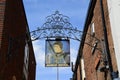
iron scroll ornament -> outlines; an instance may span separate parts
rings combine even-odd
[[[55,13],[51,15],[46,17],[46,22],[41,26],[43,27],[38,27],[37,30],[35,30],[30,33],[31,35],[31,37],[32,41],[45,38],[56,38],[54,39],[59,38],[67,38],[79,41],[81,41],[81,36],[86,32],[83,32],[72,26],[72,25],[69,20],[69,17],[59,13],[59,11],[55,11]],[[92,40],[97,41],[98,44],[100,41],[100,40],[96,38],[97,37],[90,35],[92,34],[87,33],[88,36],[92,37]],[[90,44],[91,40],[90,40],[86,42],[85,43],[92,47],[95,47]],[[100,48],[99,50],[101,51]]]
[[[79,41],[78,36],[80,39],[81,34],[82,36],[82,31],[77,30],[77,28],[74,28],[70,22],[69,21],[69,17],[63,15],[58,12],[60,11],[56,11],[55,13],[51,15],[46,17],[46,22],[41,26],[43,27],[39,28],[38,29],[31,32],[31,37],[33,41],[38,39],[47,38],[59,38],[57,37],[64,38],[69,38],[77,40],[78,39]]]
[[[35,30],[30,33],[31,35],[31,40],[33,41],[45,38],[49,39],[54,38],[54,39],[58,38],[62,39],[60,38],[71,39],[76,40],[80,42],[81,42],[81,38],[85,33],[87,37],[90,37],[83,42],[92,48],[92,55],[95,51],[96,50],[97,50],[101,52],[102,54],[100,58],[100,60],[104,62],[105,64],[106,62],[106,58],[107,54],[106,56],[104,49],[103,51],[101,47],[100,49],[101,41],[102,40],[99,40],[96,36],[95,38],[95,34],[91,35],[93,34],[81,31],[74,27],[72,25],[69,21],[69,17],[63,15],[58,12],[60,11],[56,11],[55,13],[51,15],[46,17],[46,22],[42,25],[43,26],[36,29],[38,30]],[[94,41],[94,45],[93,43]]]

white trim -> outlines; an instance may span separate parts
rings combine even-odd
[[[85,76],[86,78],[85,73],[85,69],[84,64],[84,60],[85,59],[81,58],[81,66],[82,76],[82,80],[84,80]]]
[[[23,70],[26,80],[28,79],[28,71],[29,59],[29,47],[27,42],[26,40],[25,50],[24,57],[24,61]]]
[[[91,25],[90,29],[91,27],[91,35],[94,36],[95,36],[95,26],[94,22],[92,23],[91,23],[90,27]]]

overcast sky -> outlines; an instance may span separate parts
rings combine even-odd
[[[50,15],[54,13],[57,9],[61,14],[68,16],[70,19],[70,23],[75,27],[81,31],[83,30],[84,22],[86,17],[86,13],[88,8],[89,0],[23,0],[26,14],[28,23],[31,32],[32,31],[38,28],[36,27],[41,27],[45,22],[45,18]],[[34,41],[33,44],[35,54],[36,58],[37,65],[36,70],[36,80],[56,80],[57,78],[57,68],[55,67],[45,67],[45,39],[41,39],[41,40]],[[80,42],[74,40],[70,40],[70,48],[71,62],[74,62],[75,64],[76,57],[77,55]],[[73,76],[72,75],[71,67],[61,67],[63,68],[59,68],[59,80],[71,80],[69,79]]]

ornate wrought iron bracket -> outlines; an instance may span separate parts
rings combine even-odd
[[[83,32],[72,26],[72,25],[69,21],[69,17],[65,16],[64,15],[59,13],[59,11],[56,11],[55,13],[51,15],[46,17],[46,22],[41,26],[43,27],[38,28],[38,29],[31,32],[31,35],[32,41],[44,38],[67,38],[76,40],[81,41],[81,37],[83,34]],[[91,36],[92,37],[92,40],[94,40],[98,42],[99,42],[99,38],[98,40],[95,36],[92,36],[92,35],[87,33],[87,35]],[[95,47],[90,44],[90,39],[88,42],[84,42],[87,44],[92,47]]]
[[[31,32],[32,40],[34,40],[44,38],[71,38],[76,40],[80,40],[79,39],[82,34],[82,32],[78,30],[77,29],[76,27],[75,29],[69,21],[69,18],[68,17],[63,15],[58,12],[60,11],[56,11],[55,14],[53,14],[49,16],[46,17],[46,21],[41,28],[38,28],[38,29]]]

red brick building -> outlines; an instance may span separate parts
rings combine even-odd
[[[119,33],[113,33],[113,27],[117,29],[119,29],[120,28],[112,25],[111,26],[112,21],[110,20],[112,19],[110,14],[110,9],[108,5],[110,0],[90,0],[89,8],[88,11],[85,23],[82,37],[81,41],[78,55],[75,66],[73,73],[73,80],[119,80],[119,65],[120,63],[118,63],[119,61],[118,57],[120,58],[120,55],[117,56],[115,55],[120,54],[116,52],[120,49],[120,47],[117,47],[116,42],[114,41],[117,39],[113,36]],[[118,0],[113,0],[111,1],[115,2]],[[120,20],[119,17],[118,20]],[[113,14],[112,16],[114,16]]]
[[[32,42],[31,42],[29,30],[27,22],[26,17],[22,0],[0,0],[0,80],[35,80],[36,67],[36,63],[33,49]]]

